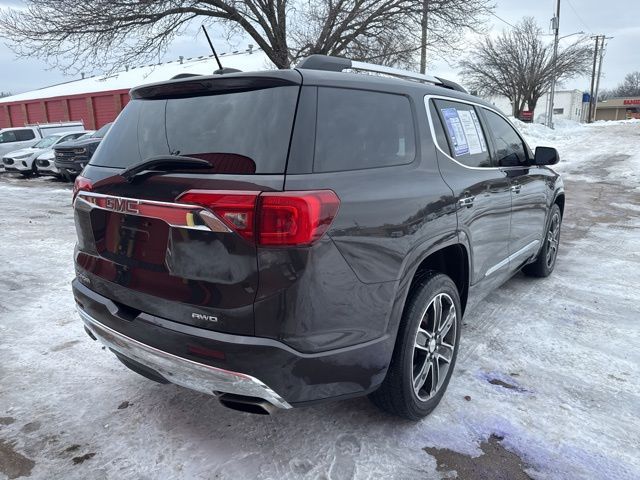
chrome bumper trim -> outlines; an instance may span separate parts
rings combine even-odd
[[[261,398],[282,409],[288,409],[292,406],[270,388],[255,377],[241,373],[234,372],[203,364],[168,353],[150,346],[128,337],[104,325],[85,312],[81,308],[76,307],[85,325],[105,346],[123,355],[156,371],[169,382],[194,390],[213,395],[220,393],[227,393]]]

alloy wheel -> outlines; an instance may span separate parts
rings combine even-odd
[[[547,244],[546,255],[546,261],[547,267],[551,268],[554,264],[557,254],[559,241],[560,229],[560,215],[556,212],[552,217],[546,240]]]
[[[413,388],[416,395],[420,400],[425,401],[433,397],[440,389],[446,378],[453,359],[457,332],[457,313],[455,303],[447,293],[440,293],[433,298],[425,310],[419,323],[414,342],[413,361]]]

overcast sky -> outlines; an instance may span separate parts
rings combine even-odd
[[[605,34],[616,38],[609,41],[604,62],[601,88],[615,87],[623,78],[626,73],[640,69],[640,50],[638,46],[640,39],[640,0],[562,0],[561,19],[561,35],[582,31],[588,34]],[[49,70],[44,59],[16,59],[12,53],[5,45],[0,50],[0,91],[8,91],[17,93],[73,79],[60,71]],[[490,16],[491,32],[496,33],[508,27],[507,23],[515,24],[524,16],[534,16],[541,26],[547,29],[554,10],[555,0],[495,0],[497,7],[494,13],[503,20]],[[206,42],[202,35],[196,36],[192,34],[176,40],[162,60],[174,60],[181,54],[188,57],[210,54]],[[457,68],[449,66],[445,61],[431,62],[429,68],[433,73],[465,83],[457,74]],[[226,45],[220,37],[216,42],[219,51],[234,50],[239,47],[246,48],[247,44],[254,43],[249,39],[232,46]],[[589,78],[585,77],[567,82],[564,87],[588,90]],[[19,4],[21,0],[0,0],[0,6],[5,7]],[[471,36],[469,43],[475,41]]]

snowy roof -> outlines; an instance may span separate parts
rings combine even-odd
[[[98,92],[129,89],[139,85],[167,80],[178,74],[185,73],[202,74],[211,75],[218,67],[213,55],[204,57],[190,58],[146,66],[132,67],[125,71],[116,72],[109,75],[99,75],[42,88],[0,99],[0,104],[14,102]],[[243,71],[254,71],[275,68],[261,49],[255,50],[224,53],[219,55],[221,62],[224,67],[239,69]]]

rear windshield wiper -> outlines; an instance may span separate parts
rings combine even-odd
[[[131,182],[133,178],[141,172],[148,170],[153,170],[159,168],[163,171],[187,169],[205,169],[212,168],[211,162],[193,157],[166,154],[158,156],[151,157],[141,162],[131,165],[119,174],[129,182]]]

